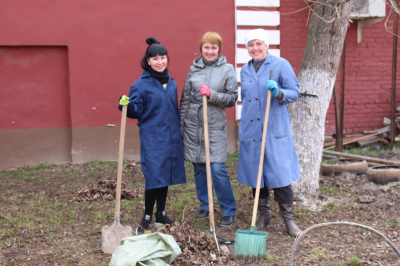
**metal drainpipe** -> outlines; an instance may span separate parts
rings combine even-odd
[[[337,94],[337,86],[335,82],[333,91],[334,97],[335,116],[336,135],[335,140],[335,150],[339,152],[341,152],[340,148],[336,148],[339,147],[341,147],[340,143],[342,143],[342,141],[340,141],[340,136],[339,132],[341,132],[342,131],[340,125],[340,111],[339,100]]]
[[[395,12],[394,21],[394,28],[393,43],[393,47],[392,68],[392,84],[391,105],[391,147],[393,148],[395,144],[396,130],[396,116],[395,118],[396,110],[396,84],[397,62],[397,46],[398,24],[398,16],[397,12]],[[399,4],[399,0],[396,0],[396,6],[400,5]]]
[[[338,120],[336,123],[337,127],[336,132],[336,141],[335,150],[339,152],[343,152],[343,143],[344,121],[344,100],[345,78],[345,63],[346,43],[346,39],[345,37],[344,41],[342,53],[341,58],[341,62],[340,83],[340,103],[339,108],[335,108],[340,110],[337,115],[336,113],[336,119]],[[336,96],[336,88],[335,90],[335,98]]]

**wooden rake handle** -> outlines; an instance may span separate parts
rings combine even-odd
[[[114,219],[118,222],[116,223],[120,223],[120,209],[121,187],[122,179],[123,161],[124,149],[125,133],[126,125],[127,107],[125,104],[122,108],[121,126],[120,131],[119,149],[118,160],[117,180],[116,193],[115,215]]]
[[[264,122],[262,139],[261,148],[261,152],[260,157],[258,174],[257,181],[257,185],[256,189],[255,200],[253,210],[251,225],[255,227],[258,205],[259,198],[260,192],[261,178],[262,176],[264,159],[265,147],[267,132],[269,116],[270,105],[271,99],[271,90],[268,89],[268,93],[267,100],[265,115]],[[273,70],[271,70],[270,73],[270,80],[274,79],[273,78]]]

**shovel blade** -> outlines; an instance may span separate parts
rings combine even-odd
[[[104,253],[108,254],[112,254],[114,251],[120,244],[121,239],[132,236],[132,227],[127,225],[122,225],[118,223],[114,223],[113,225],[109,226],[107,225],[102,228],[102,246],[101,248]]]

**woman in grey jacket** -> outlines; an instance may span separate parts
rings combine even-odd
[[[181,129],[183,137],[185,160],[192,162],[194,167],[197,195],[200,202],[200,210],[197,218],[202,219],[206,218],[209,212],[208,205],[205,147],[204,140],[202,95],[208,96],[208,113],[210,144],[210,152],[211,172],[213,179],[214,187],[222,213],[222,217],[220,225],[226,227],[232,225],[236,217],[236,204],[229,176],[225,166],[227,151],[227,122],[225,108],[234,106],[237,99],[237,82],[233,66],[227,63],[225,56],[220,55],[222,47],[222,38],[218,33],[212,32],[208,32],[203,35],[200,45],[201,56],[195,59],[189,70],[185,83],[180,104],[180,115]]]

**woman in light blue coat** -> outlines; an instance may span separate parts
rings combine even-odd
[[[299,162],[294,145],[290,124],[288,104],[297,100],[300,95],[298,81],[292,68],[287,60],[268,54],[268,37],[266,31],[262,29],[250,30],[246,37],[246,46],[252,60],[243,66],[241,73],[241,90],[242,108],[239,132],[240,147],[239,158],[238,181],[252,187],[254,197],[257,180],[261,148],[263,126],[268,90],[269,88],[272,94],[265,151],[259,203],[259,218],[256,225],[257,230],[265,230],[271,219],[269,195],[269,188],[274,189],[274,198],[280,208],[280,213],[284,220],[289,235],[295,236],[302,232],[294,222],[293,209],[293,192],[290,184],[300,178]],[[273,77],[270,81],[270,70],[273,70]]]

